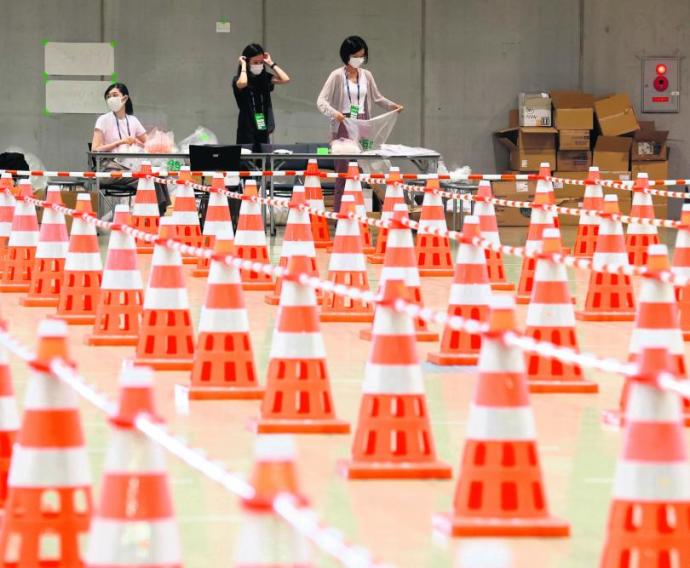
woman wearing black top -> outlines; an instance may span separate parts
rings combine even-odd
[[[259,151],[261,143],[269,143],[269,137],[275,129],[275,124],[271,100],[271,94],[275,84],[284,84],[289,82],[290,78],[277,64],[273,62],[269,53],[265,52],[260,44],[250,44],[243,51],[239,59],[238,75],[233,78],[233,89],[239,111],[236,144],[252,144],[255,151]]]

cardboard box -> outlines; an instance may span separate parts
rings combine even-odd
[[[542,162],[547,162],[553,166],[556,162],[556,129],[548,127],[526,127],[524,128],[510,128],[495,133],[500,143],[507,147],[510,153],[510,168],[521,172],[538,170]]]
[[[519,127],[519,113],[518,109],[512,109],[509,111],[508,120],[508,128],[515,128]]]
[[[559,145],[559,149],[564,150],[589,150],[591,146],[590,137],[590,130],[559,130],[558,135]]]
[[[593,120],[594,96],[578,91],[553,91],[551,95],[554,111],[554,126],[560,130],[590,130],[594,127]]]
[[[595,101],[594,105],[598,124],[602,134],[605,136],[616,136],[637,131],[639,126],[632,104],[627,94],[618,94]]]
[[[585,186],[583,185],[565,183],[554,181],[553,183],[556,200],[557,205],[565,207],[581,208],[584,194]],[[587,172],[577,171],[559,171],[553,173],[554,177],[579,180],[587,178]],[[561,226],[577,226],[579,223],[579,215],[560,215],[559,218]]]
[[[632,138],[625,137],[605,136],[599,136],[595,145],[594,154],[593,165],[598,167],[602,171],[629,171],[630,158],[630,150],[632,142]]]
[[[588,150],[559,150],[557,153],[557,169],[567,171],[582,171],[587,172],[592,163],[592,153]]]
[[[531,208],[523,208],[495,205],[497,222],[499,227],[525,227],[529,225],[531,213]],[[519,193],[514,193],[500,196],[504,199],[519,201],[532,201],[526,197],[526,193],[523,192]]]
[[[519,126],[524,127],[550,127],[552,123],[552,101],[547,93],[520,93],[518,97]]]
[[[494,197],[507,198],[508,195],[519,195],[521,196],[515,199],[522,200],[527,200],[534,195],[536,188],[536,181],[494,181],[492,184],[492,190]]]
[[[662,179],[669,179],[669,164],[668,160],[662,160],[658,161],[653,161],[633,162],[631,167],[634,180],[638,173],[647,173],[649,178],[653,180]]]
[[[634,134],[631,152],[631,159],[633,162],[650,161],[663,161],[668,160],[668,149],[666,142],[668,137],[669,131],[659,131],[655,130],[652,122],[652,129],[641,129]]]

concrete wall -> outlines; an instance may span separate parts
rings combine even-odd
[[[274,101],[278,124],[276,142],[319,141],[326,139],[327,123],[315,108],[315,98],[329,71],[339,65],[338,48],[345,35],[364,35],[370,46],[370,66],[384,95],[406,106],[391,141],[441,150],[450,166],[469,164],[479,172],[505,168],[505,152],[492,141],[491,132],[504,127],[519,90],[577,88],[581,77],[584,88],[600,94],[616,90],[627,91],[638,106],[640,95],[640,54],[684,54],[690,43],[690,4],[685,0],[666,0],[661,8],[643,0],[349,0],[126,0],[0,0],[0,54],[0,150],[14,144],[37,154],[50,167],[84,168],[86,142],[90,141],[95,115],[44,115],[43,41],[117,41],[115,65],[119,78],[130,86],[137,114],[145,125],[172,128],[180,140],[200,124],[211,128],[223,142],[234,142],[237,112],[230,84],[241,48],[252,40],[262,42],[291,75],[294,82],[275,90]],[[689,174],[690,150],[684,136],[690,122],[688,95],[683,88],[680,115],[653,115],[660,125],[671,128],[673,176]],[[233,29],[230,34],[215,34],[215,21],[229,18]],[[579,29],[582,4],[584,28]]]
[[[678,55],[687,57],[690,51],[690,2],[681,0],[665,2],[653,5],[643,0],[587,0],[585,10],[584,43],[584,87],[599,95],[615,91],[623,91],[629,93],[638,111],[641,104],[641,56]],[[690,150],[688,134],[690,127],[690,90],[686,89],[688,83],[686,59],[681,61],[681,98],[679,114],[638,114],[641,119],[654,120],[659,128],[670,130],[670,177],[687,177],[690,173]]]

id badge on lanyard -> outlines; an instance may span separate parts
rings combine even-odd
[[[250,91],[251,100],[254,111],[254,119],[256,127],[258,131],[266,131],[267,129],[265,112],[261,112],[257,109],[256,102],[254,98],[254,94]],[[261,98],[261,107],[263,110],[263,95]]]
[[[362,106],[360,102],[360,92],[359,73],[357,79],[357,102],[355,103],[352,102],[352,96],[350,90],[350,85],[349,80],[345,72],[345,84],[346,90],[350,104],[350,109],[349,114],[351,118],[358,118],[361,111]]]
[[[266,122],[264,113],[259,112],[255,112],[254,114],[255,123],[258,131],[265,131],[266,129]]]

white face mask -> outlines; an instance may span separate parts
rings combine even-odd
[[[123,104],[123,97],[109,97],[106,101],[107,105],[112,112],[117,112],[122,108]]]
[[[349,61],[349,65],[353,67],[354,68],[359,68],[363,65],[365,61],[365,57],[350,57]]]
[[[250,66],[250,70],[253,75],[260,75],[264,68],[264,64],[251,64]]]

